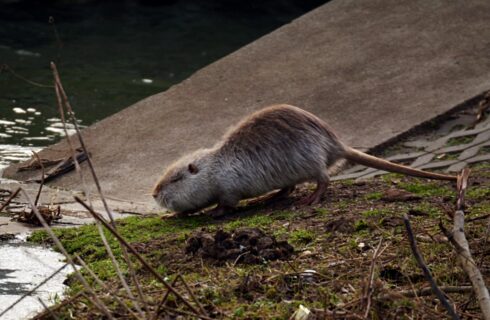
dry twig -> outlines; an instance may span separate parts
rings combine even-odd
[[[395,292],[379,295],[377,298],[381,300],[386,300],[392,298],[401,297],[401,296],[410,298],[415,297],[427,296],[433,294],[432,287],[426,287],[416,290],[404,290],[399,292]],[[463,294],[467,293],[471,293],[473,291],[472,286],[441,286],[438,288],[446,294],[455,293]]]
[[[49,314],[50,317],[55,320],[59,320],[59,319],[48,307],[42,300],[42,299],[38,297],[37,299],[39,302],[43,307],[46,313]]]
[[[110,319],[114,319],[110,311],[104,304],[97,296],[86,280],[76,266],[73,260],[64,247],[58,238],[54,233],[51,228],[47,223],[44,218],[39,212],[37,208],[34,204],[25,190],[21,189],[21,190],[29,203],[34,213],[37,217],[46,231],[54,242],[58,248],[63,254],[67,260],[74,270],[76,276],[87,292],[91,294],[89,299],[106,317]]]
[[[41,168],[41,179],[39,187],[38,192],[35,199],[34,204],[36,207],[38,204],[38,203],[42,190],[44,184],[45,170],[44,164],[42,162],[37,152],[32,151],[32,152]]]
[[[9,205],[12,200],[18,195],[21,190],[20,186],[19,188],[17,188],[15,192],[11,193],[8,199],[4,202],[0,208],[0,212]]]
[[[120,235],[116,230],[97,213],[91,208],[82,200],[79,197],[75,196],[75,200],[91,213],[94,218],[103,224],[105,228],[111,232],[137,259],[146,268],[170,291],[180,300],[188,307],[190,308],[196,317],[205,318],[209,318],[206,316],[200,315],[198,310],[192,305],[178,292],[166,281],[163,278],[154,268],[150,266],[146,260]]]
[[[57,68],[54,62],[51,62],[51,68],[53,72],[55,87],[61,119],[62,119],[66,136],[71,149],[76,168],[79,173],[84,185],[86,196],[90,199],[90,195],[83,178],[79,164],[75,155],[75,151],[67,133],[66,124],[64,116],[63,105],[67,108],[67,112],[71,119],[74,127],[81,147],[86,156],[88,165],[98,192],[107,214],[109,216],[112,226],[116,229],[115,221],[111,211],[103,194],[101,186],[95,171],[94,167],[78,125],[77,119],[62,85]],[[100,225],[97,223],[99,234],[115,268],[119,278],[129,296],[134,302],[136,308],[140,314],[144,317],[144,314],[132,293],[126,281],[123,276],[118,263],[114,256]],[[125,247],[121,246],[122,252],[130,274],[136,287],[138,294],[146,309],[148,312],[148,306],[142,291],[127,251]],[[91,202],[90,203],[90,207],[92,207]]]
[[[93,271],[85,262],[82,258],[77,255],[76,254],[76,258],[78,262],[90,275],[96,282],[99,285],[111,295],[124,309],[136,319],[140,319],[138,315],[131,310],[125,302],[121,300],[109,286],[100,280],[100,279]]]
[[[451,305],[447,300],[442,291],[440,290],[432,276],[430,271],[425,263],[423,258],[418,249],[411,225],[407,214],[404,214],[404,221],[410,243],[413,254],[416,259],[419,266],[422,270],[427,280],[430,284],[433,292],[437,297],[440,301],[450,316],[453,320],[460,319],[460,318],[456,313]]]
[[[51,313],[53,313],[65,306],[70,305],[81,297],[84,296],[84,293],[85,292],[81,291],[69,298],[64,300],[58,304],[50,308],[48,308]],[[33,317],[31,320],[38,320],[45,319],[46,316],[50,314],[46,311],[45,311]]]
[[[72,156],[76,171],[78,172],[85,194],[89,200],[90,208],[92,205],[90,195],[82,173],[76,152],[67,131],[66,122],[63,105],[64,104],[67,108],[70,115],[78,137],[82,149],[86,155],[92,175],[98,187],[100,195],[104,202],[107,213],[113,222],[112,214],[109,209],[101,192],[97,177],[93,168],[89,153],[83,142],[83,138],[79,129],[78,124],[70,104],[62,86],[60,78],[55,64],[52,61],[51,66],[55,84],[55,89],[60,116],[65,134]],[[103,232],[101,225],[97,221],[97,228],[100,237],[115,269],[116,273],[129,297],[133,301],[135,307],[142,317],[146,316],[136,300],[123,275],[120,267],[113,253]],[[131,275],[134,276],[134,272],[130,261],[127,254],[126,250],[122,247],[123,252]],[[138,281],[134,278],[139,293],[141,294]],[[142,298],[145,305],[146,307],[146,301]]]
[[[365,304],[365,309],[364,318],[367,319],[369,315],[370,308],[371,308],[373,288],[374,276],[374,272],[377,258],[379,257],[381,253],[380,248],[381,250],[382,241],[383,239],[381,238],[378,245],[373,253],[373,256],[371,262],[368,279],[367,284],[364,290],[363,297],[362,301],[363,300]]]
[[[457,185],[458,191],[458,197],[456,211],[454,215],[454,221],[452,236],[453,241],[452,242],[456,249],[458,257],[463,269],[468,276],[472,284],[474,291],[479,303],[484,319],[490,320],[490,296],[482,275],[472,257],[464,231],[464,200],[467,183],[470,170],[465,168],[459,176]]]

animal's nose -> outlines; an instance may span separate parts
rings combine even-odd
[[[153,190],[152,192],[152,196],[155,198],[157,198],[161,188],[158,184]]]

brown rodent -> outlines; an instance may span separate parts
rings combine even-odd
[[[379,169],[424,178],[457,181],[455,176],[426,172],[377,158],[354,149],[342,143],[333,131],[325,122],[309,112],[293,106],[285,105],[274,105],[256,112],[245,118],[233,128],[212,148],[199,150],[183,157],[169,166],[154,188],[153,196],[159,204],[173,211],[181,213],[194,212],[214,204],[219,204],[211,213],[216,216],[222,215],[227,209],[234,208],[241,199],[255,197],[280,188],[282,194],[288,194],[296,184],[308,181],[317,181],[317,189],[302,201],[303,204],[314,204],[319,202],[327,187],[329,180],[327,169],[339,160],[344,159]]]

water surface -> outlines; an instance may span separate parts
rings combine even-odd
[[[186,78],[195,71],[266,34],[326,1],[315,0],[305,1],[242,1],[232,0],[210,1],[129,1],[120,2],[104,1],[52,1],[48,2],[30,1],[0,1],[0,65],[8,65],[0,74],[0,168],[11,162],[22,160],[31,156],[31,150],[53,143],[63,136],[53,89],[49,61],[55,61],[59,68],[65,88],[82,124],[89,125],[114,113],[149,95],[161,92]]]

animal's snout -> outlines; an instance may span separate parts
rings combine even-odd
[[[156,185],[158,186],[155,186],[152,192],[152,196],[155,198],[157,198],[161,190],[161,186],[160,185]]]

